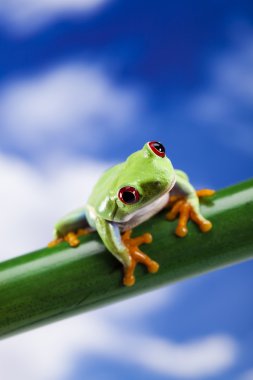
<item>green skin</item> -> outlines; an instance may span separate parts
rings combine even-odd
[[[160,211],[167,205],[169,198],[169,194],[183,194],[201,219],[205,220],[200,213],[199,208],[199,200],[194,188],[189,182],[187,175],[183,172],[178,170],[174,170],[170,160],[166,157],[159,157],[151,150],[148,144],[145,144],[143,148],[129,156],[126,161],[111,168],[104,173],[98,181],[93,190],[89,198],[87,203],[84,207],[72,212],[60,220],[55,227],[55,238],[61,238],[70,232],[74,232],[81,228],[90,228],[97,231],[108,250],[127,268],[131,263],[131,257],[127,248],[123,243],[121,239],[121,232],[128,230],[140,224]],[[118,196],[119,189],[125,186],[131,186],[138,190],[140,197],[139,202],[129,205],[123,203]]]

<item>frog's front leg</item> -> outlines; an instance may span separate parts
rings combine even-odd
[[[176,184],[173,190],[172,195],[170,199],[169,206],[171,206],[171,210],[165,215],[168,220],[174,220],[179,214],[179,219],[177,227],[175,231],[176,235],[180,237],[184,237],[188,233],[187,224],[188,220],[190,219],[196,223],[199,227],[202,232],[208,232],[212,227],[212,223],[208,220],[204,218],[200,212],[199,199],[201,197],[214,195],[215,191],[213,190],[205,189],[197,191],[196,192],[192,185],[189,182],[187,175],[183,171],[176,170]]]
[[[139,245],[150,243],[152,242],[152,236],[150,233],[146,233],[140,236],[135,238],[131,238],[132,230],[127,230],[122,236],[122,240],[124,244],[128,249],[129,254],[131,257],[131,264],[125,267],[124,272],[124,278],[123,283],[127,286],[132,286],[135,282],[134,271],[137,264],[138,263],[144,264],[147,268],[150,273],[156,273],[159,268],[159,264],[153,260],[139,249]]]
[[[97,216],[96,223],[97,230],[103,242],[109,251],[122,263],[124,267],[124,271],[123,284],[127,286],[132,286],[135,282],[135,278],[134,273],[137,262],[145,265],[150,273],[154,273],[158,271],[159,267],[159,264],[152,260],[144,253],[138,247],[143,244],[151,243],[152,239],[152,235],[147,233],[135,238],[131,238],[131,230],[126,231],[121,235],[119,228],[117,224],[113,222],[109,222]]]
[[[80,243],[79,236],[83,236],[88,234],[94,230],[89,224],[86,217],[86,212],[84,208],[80,208],[75,210],[68,214],[56,223],[54,230],[54,240],[49,243],[47,247],[53,247],[64,241],[66,241],[69,245],[73,247],[77,247]]]

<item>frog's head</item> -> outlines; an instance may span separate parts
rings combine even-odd
[[[174,186],[175,180],[175,173],[170,160],[166,157],[165,148],[161,143],[154,141],[146,143],[142,149],[132,154],[125,162],[121,172],[117,179],[113,192],[114,192],[113,196],[116,201],[117,207],[117,211],[115,217],[119,220],[152,202],[170,190]]]

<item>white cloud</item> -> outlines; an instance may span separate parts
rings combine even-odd
[[[229,367],[234,363],[237,351],[236,343],[230,337],[217,335],[199,339],[186,343],[176,344],[165,340],[152,337],[139,339],[132,343],[135,348],[135,352],[126,354],[132,360],[159,373],[167,375],[172,375],[181,378],[202,378],[206,376],[214,375]]]
[[[76,14],[80,15],[80,13],[86,14],[92,12],[97,11],[105,4],[112,0],[10,0],[8,1],[1,1],[0,6],[0,21],[12,32],[21,32],[28,33],[38,29],[58,17]]]
[[[127,127],[136,115],[141,101],[138,92],[131,88],[121,88],[114,84],[104,69],[96,65],[69,63],[42,73],[17,80],[12,83],[7,83],[0,93],[0,115],[2,132],[10,142],[14,142],[20,147],[27,147],[36,151],[45,149],[47,153],[51,150],[57,149],[58,144],[66,146],[75,146],[81,138],[85,138],[86,146],[95,147],[102,143],[101,135],[116,132]]]
[[[221,373],[232,366],[236,358],[237,350],[236,343],[230,338],[224,335],[212,336],[191,341],[186,343],[176,344],[170,341],[152,336],[148,336],[138,333],[138,325],[133,329],[119,322],[116,326],[104,318],[104,310],[99,310],[80,317],[76,317],[8,339],[2,342],[0,348],[1,365],[0,370],[0,377],[6,380],[16,380],[17,377],[29,380],[36,380],[59,379],[71,373],[75,365],[75,356],[78,352],[79,359],[86,365],[93,356],[96,360],[96,355],[115,360],[137,365],[147,370],[155,373],[168,375],[187,379],[200,378]],[[148,296],[151,303],[156,297],[155,293]],[[144,304],[138,296],[139,308]],[[147,315],[144,311],[143,318]],[[129,301],[125,301],[126,306]],[[133,319],[131,323],[136,323]],[[15,366],[10,365],[15,362]]]
[[[67,212],[84,204],[92,186],[106,167],[107,165],[89,161],[81,163],[77,161],[64,160],[64,162],[53,162],[47,172],[47,176],[35,171],[33,168],[17,160],[0,156],[0,171],[1,175],[0,198],[0,207],[1,211],[0,228],[4,237],[3,245],[5,249],[1,250],[0,259],[2,260],[21,253],[25,251],[29,251],[37,248],[41,245],[45,245],[52,235],[52,229],[54,224],[57,219]],[[13,232],[17,238],[14,239],[10,238]]]
[[[57,380],[74,370],[76,354],[88,365],[89,360],[98,354],[105,357],[134,364],[153,372],[176,376],[180,378],[201,378],[224,371],[232,365],[236,359],[237,344],[226,335],[210,336],[178,344],[155,336],[149,333],[145,321],[150,314],[172,303],[175,297],[175,288],[165,288],[125,302],[60,322],[2,341],[0,345],[0,378],[6,380],[15,380],[19,378],[29,380]],[[59,216],[73,208],[78,207],[83,203],[96,179],[104,168],[101,163],[71,161],[63,159],[52,167],[47,167],[42,174],[26,164],[6,156],[0,156],[1,188],[0,186],[1,232],[1,253],[5,252],[3,259],[43,245],[50,239],[52,225]]]
[[[222,54],[220,53],[212,59],[209,65],[209,82],[206,87],[193,96],[187,106],[187,112],[192,122],[201,126],[201,128],[206,127],[211,129],[213,135],[215,130],[217,137],[226,145],[232,146],[251,156],[253,152],[253,138],[252,117],[253,95],[253,46],[252,29],[244,33],[233,43],[233,47],[229,49]]]
[[[75,356],[78,352],[78,358],[87,364],[92,356],[96,360],[96,355],[126,363],[134,364],[154,373],[188,379],[202,378],[220,373],[231,367],[236,359],[237,347],[235,342],[230,338],[224,335],[212,336],[184,343],[176,344],[170,341],[152,336],[148,336],[138,333],[138,324],[134,330],[119,322],[116,326],[104,319],[102,309],[81,317],[77,317],[26,333],[1,342],[0,351],[1,362],[0,371],[0,377],[6,380],[15,380],[19,377],[29,380],[36,380],[59,379],[73,371],[75,364]],[[157,295],[149,295],[151,303]],[[144,304],[139,297],[139,308]],[[146,313],[142,313],[145,319]],[[10,365],[15,362],[15,366]]]

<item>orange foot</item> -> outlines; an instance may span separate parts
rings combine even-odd
[[[122,236],[122,241],[124,245],[128,248],[131,258],[131,262],[130,266],[126,267],[124,271],[124,277],[123,281],[124,285],[128,286],[132,286],[135,282],[134,271],[137,263],[141,263],[145,265],[150,273],[154,273],[158,271],[159,267],[159,264],[151,259],[139,249],[139,245],[150,243],[152,242],[152,234],[146,233],[140,236],[135,238],[131,238],[132,230],[127,230]]]
[[[187,201],[184,197],[180,196],[172,196],[168,205],[172,207],[170,211],[166,215],[167,220],[174,220],[179,213],[179,219],[177,227],[175,231],[176,235],[180,237],[183,237],[187,235],[188,231],[187,227],[187,223],[189,219],[193,220],[199,227],[202,232],[208,232],[212,227],[212,223],[206,219],[193,207],[191,203]],[[196,193],[199,198],[201,197],[210,196],[216,192],[214,190],[206,189],[196,191]]]
[[[80,244],[80,240],[78,238],[79,236],[83,236],[88,234],[92,232],[91,230],[87,228],[88,229],[78,229],[78,231],[76,232],[70,232],[63,237],[60,237],[55,239],[49,243],[48,242],[48,247],[50,248],[55,246],[64,241],[68,242],[68,244],[72,247],[76,247]]]

